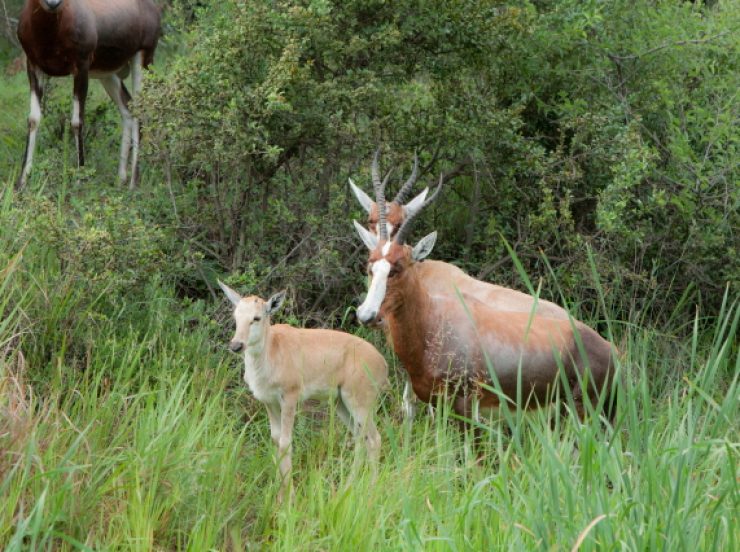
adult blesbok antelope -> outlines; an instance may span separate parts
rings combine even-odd
[[[517,401],[519,385],[524,407],[540,405],[554,397],[553,388],[561,382],[561,370],[580,414],[586,400],[596,401],[600,392],[608,392],[613,374],[612,345],[593,330],[580,322],[533,316],[528,313],[498,310],[464,292],[455,297],[443,294],[432,294],[423,283],[422,262],[430,253],[436,239],[436,232],[427,236],[411,249],[406,243],[413,220],[438,195],[442,182],[440,178],[440,186],[415,214],[406,218],[393,240],[389,239],[384,222],[384,201],[382,191],[377,196],[380,218],[380,236],[375,235],[356,222],[356,229],[369,251],[368,272],[371,279],[366,299],[357,311],[359,321],[366,324],[382,319],[388,330],[392,347],[408,372],[415,394],[426,403],[441,394],[453,398],[453,408],[460,416],[471,417],[476,400],[481,407],[498,407],[502,398],[490,388],[499,386],[503,395],[512,401]]]
[[[554,303],[516,290],[482,281],[474,278],[455,265],[441,261],[427,259],[418,266],[421,283],[431,295],[440,294],[455,298],[459,292],[472,297],[495,310],[527,313],[567,321],[570,316],[566,310]],[[403,205],[406,196],[410,193],[418,175],[418,158],[415,154],[414,165],[411,177],[407,180],[393,200],[386,204],[385,220],[388,237],[393,238],[407,218],[418,212],[424,203],[429,190],[428,186],[408,204]],[[378,235],[380,215],[377,204],[350,179],[350,186],[359,202],[368,214],[367,227],[373,234]],[[384,193],[387,177],[383,183],[380,179],[379,160],[380,147],[375,153],[371,167],[371,175],[376,195]],[[406,417],[412,419],[414,415],[413,396],[410,383],[407,377],[403,394],[403,406]]]
[[[71,124],[76,144],[78,166],[84,165],[83,124],[89,77],[100,79],[106,91],[118,108],[122,119],[122,140],[120,152],[118,175],[121,182],[126,181],[128,160],[131,153],[131,188],[136,184],[139,147],[139,123],[129,110],[130,95],[122,81],[131,72],[133,93],[137,95],[141,88],[142,70],[151,63],[160,34],[160,11],[152,0],[26,0],[19,22],[18,37],[28,58],[27,69],[30,87],[30,109],[27,139],[18,186],[25,185],[32,166],[38,129],[41,118],[42,80],[44,76],[73,76],[73,107]]]
[[[244,379],[256,399],[263,403],[267,410],[272,440],[278,448],[279,467],[282,480],[280,497],[290,480],[292,431],[297,407],[301,400],[316,397],[335,398],[339,416],[357,439],[364,438],[370,460],[377,461],[382,440],[373,420],[374,410],[379,393],[387,387],[387,365],[384,358],[372,345],[360,338],[344,332],[321,329],[301,329],[282,324],[270,325],[270,315],[279,309],[285,297],[285,292],[276,293],[266,301],[256,296],[244,297],[219,281],[219,285],[234,307],[236,331],[228,347],[234,352],[244,352],[245,367]]]

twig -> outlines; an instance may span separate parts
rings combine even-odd
[[[18,24],[18,20],[9,16],[5,0],[2,0],[2,8],[4,17],[6,24],[7,31],[3,33],[6,37],[14,46],[19,47],[19,45],[15,30],[17,29]]]
[[[267,281],[270,276],[296,252],[313,234],[313,229],[311,229],[305,237],[299,241],[299,243],[290,250],[280,261],[275,264],[272,268],[260,281],[257,285],[258,286],[262,284]]]
[[[703,39],[684,40],[675,42],[667,43],[657,46],[638,54],[632,54],[624,56],[620,56],[615,54],[609,53],[606,54],[609,58],[616,62],[621,61],[637,59],[650,55],[664,49],[674,46],[680,46],[692,44],[701,44],[709,42],[726,35],[729,34],[729,31],[725,31]]]

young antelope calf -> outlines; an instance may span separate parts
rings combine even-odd
[[[356,438],[364,437],[369,457],[374,463],[378,459],[381,438],[373,420],[373,414],[378,394],[388,386],[386,362],[382,355],[369,343],[360,338],[344,332],[320,329],[302,329],[283,324],[270,325],[270,315],[280,309],[285,297],[285,291],[279,292],[266,301],[256,296],[244,297],[219,281],[219,285],[234,307],[236,331],[228,347],[235,353],[244,352],[245,366],[244,379],[256,399],[264,404],[268,413],[272,440],[278,448],[281,482],[280,497],[290,481],[292,431],[298,402],[307,398],[326,397],[336,400],[337,412]]]

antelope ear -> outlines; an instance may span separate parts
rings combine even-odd
[[[238,305],[241,299],[241,295],[237,292],[229,287],[219,280],[216,280],[219,286],[229,300],[234,306]]]
[[[435,231],[422,238],[413,248],[412,253],[412,259],[415,261],[420,261],[427,257],[431,252],[435,244],[437,236],[437,232]]]
[[[427,186],[423,191],[403,206],[405,216],[408,217],[414,214],[421,209],[429,191]]]
[[[281,308],[286,296],[286,290],[283,290],[270,297],[266,303],[266,310],[267,314],[272,314]]]
[[[375,250],[378,244],[378,237],[374,234],[369,231],[357,222],[358,221],[353,220],[353,223],[360,237],[368,249],[371,251]]]
[[[367,213],[371,212],[374,202],[368,195],[355,184],[351,178],[349,180],[350,188],[357,199],[363,208]]]

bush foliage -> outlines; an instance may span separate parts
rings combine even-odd
[[[738,202],[737,143],[738,48],[734,35],[739,13],[736,2],[718,2],[711,7],[681,2],[626,1],[604,2],[549,1],[514,3],[487,0],[439,1],[362,1],[242,2],[228,0],[181,7],[173,25],[186,45],[165,69],[157,69],[138,107],[147,120],[149,151],[174,187],[187,235],[207,242],[215,268],[253,274],[273,287],[286,283],[294,287],[305,309],[326,310],[356,291],[356,242],[346,213],[363,217],[345,185],[349,175],[369,189],[369,161],[377,144],[384,145],[383,167],[397,167],[392,185],[406,177],[414,151],[420,154],[425,184],[433,184],[440,172],[459,171],[425,224],[441,232],[436,257],[453,261],[476,275],[506,283],[517,282],[501,236],[513,245],[532,275],[556,276],[565,296],[589,299],[585,251],[592,247],[600,270],[616,296],[651,297],[660,289],[661,301],[671,305],[695,285],[709,306],[716,307],[727,283],[740,279],[737,257]],[[557,297],[558,289],[545,289],[544,294]]]

